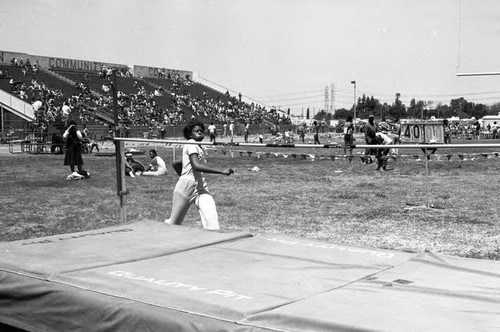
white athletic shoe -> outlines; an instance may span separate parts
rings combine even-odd
[[[73,176],[73,180],[81,180],[85,178],[84,176],[76,172],[74,173],[77,173]]]
[[[164,223],[169,224],[170,224],[170,219],[166,219],[165,218]]]

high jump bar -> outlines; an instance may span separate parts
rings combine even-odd
[[[460,76],[496,76],[500,75],[500,72],[472,72],[470,73],[458,73],[455,75]]]
[[[372,145],[364,144],[348,146],[341,144],[284,144],[262,143],[241,143],[237,142],[233,143],[196,142],[191,141],[151,139],[131,138],[114,138],[115,141],[153,143],[157,144],[161,143],[170,144],[191,144],[212,146],[237,147],[262,147],[285,148],[342,148],[346,147],[351,148],[388,148],[392,147],[403,148],[433,149],[442,148],[500,148],[500,144],[408,144],[386,145]]]

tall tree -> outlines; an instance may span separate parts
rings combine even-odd
[[[465,117],[463,116],[464,114],[466,115],[464,111],[466,107],[465,106],[467,102],[463,97],[461,97],[457,99],[452,99],[450,102],[450,107],[452,112],[452,116],[459,116],[462,114],[461,118],[462,117]]]
[[[405,106],[400,99],[401,95],[400,93],[396,93],[394,102],[388,109],[385,114],[391,117],[396,118],[401,118],[406,117],[407,111],[406,113],[406,108]]]
[[[335,119],[345,119],[349,116],[353,116],[353,112],[344,108],[341,108],[336,110],[334,116]]]

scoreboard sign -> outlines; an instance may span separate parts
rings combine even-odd
[[[424,144],[439,143],[444,143],[444,127],[442,122],[438,122],[434,121],[430,122],[422,121],[416,121],[412,122],[407,122],[401,125],[401,134],[400,136],[402,143],[420,143]]]

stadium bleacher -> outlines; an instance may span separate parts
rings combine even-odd
[[[276,124],[289,124],[284,117],[278,117],[276,111],[244,103],[236,96],[230,96],[228,92],[224,93],[202,84],[187,79],[176,74],[161,77],[135,77],[124,72],[123,68],[116,77],[118,96],[118,112],[119,120],[124,126],[131,127],[130,132],[143,132],[145,128],[166,121],[169,126],[183,126],[186,122],[195,117],[206,123],[213,122],[219,126],[232,120],[237,126],[242,126],[246,123],[256,126]],[[112,90],[104,91],[103,85],[111,86],[111,79],[101,72],[76,69],[31,66],[1,63],[0,68],[4,76],[0,81],[0,89],[19,97],[30,104],[39,99],[44,104],[40,111],[36,112],[32,127],[46,127],[56,120],[59,121],[61,117],[76,120],[80,125],[86,124],[88,128],[96,133],[96,138],[107,136],[109,132],[109,126],[114,124],[114,107]],[[71,108],[70,114],[62,114],[61,109],[65,103]],[[11,84],[12,79],[16,84]]]

